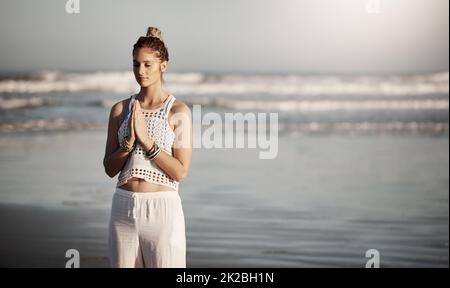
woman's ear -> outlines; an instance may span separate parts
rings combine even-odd
[[[165,72],[167,69],[168,63],[167,61],[163,61],[160,65],[161,72]]]

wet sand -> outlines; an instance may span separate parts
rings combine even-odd
[[[365,267],[365,250],[379,249],[382,267],[448,267],[449,212],[448,159],[448,137],[384,136],[330,136],[280,137],[279,156],[272,161],[258,159],[258,151],[254,149],[195,149],[189,178],[183,183],[180,189],[186,221],[188,251],[187,256],[187,267]],[[107,228],[110,204],[115,181],[104,174],[102,164],[105,137],[104,130],[93,130],[46,133],[0,134],[0,166],[1,170],[0,215],[4,220],[0,226],[0,267],[65,267],[65,250],[73,248],[80,250],[81,267],[108,267],[107,254]]]
[[[0,239],[1,246],[0,253],[0,267],[43,267],[64,268],[69,258],[65,257],[67,249],[77,249],[80,254],[80,267],[108,267],[107,253],[105,244],[107,240],[107,230],[104,224],[108,217],[103,211],[84,209],[48,209],[41,207],[8,204],[10,205],[0,205],[0,217],[10,221],[3,221],[1,226]]]

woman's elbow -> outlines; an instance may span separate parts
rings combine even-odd
[[[178,182],[182,182],[188,175],[188,170],[186,169],[184,169],[180,171],[175,175],[174,180]]]
[[[111,178],[112,178],[117,174],[115,173],[106,167],[105,168],[105,173]]]
[[[117,174],[118,173],[110,170],[105,169],[105,173],[111,178],[115,177]]]
[[[105,173],[111,178],[113,178],[116,174],[117,176],[117,172],[112,170],[109,164],[108,166],[107,160],[106,162],[105,160],[103,164]]]

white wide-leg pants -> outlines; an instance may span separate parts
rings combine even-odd
[[[177,191],[147,192],[132,192],[117,187],[113,197],[109,227],[109,258],[112,267],[144,267],[163,268],[167,267],[186,268],[186,244],[184,215],[180,196]]]

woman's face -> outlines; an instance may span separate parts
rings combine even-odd
[[[138,48],[133,54],[133,70],[136,80],[141,87],[147,87],[153,84],[161,81],[161,77],[162,73],[166,71],[167,65],[167,61],[161,62],[161,60],[155,56],[155,53],[149,48]]]

